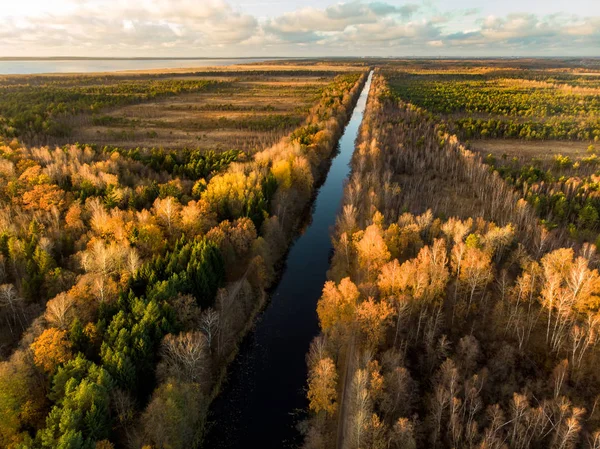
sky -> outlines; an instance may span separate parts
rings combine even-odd
[[[409,0],[405,1],[387,0],[97,0],[3,0],[0,9],[0,57],[21,56],[153,57],[370,56],[399,57],[476,56],[600,56],[600,0]]]

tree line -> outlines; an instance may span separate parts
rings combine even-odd
[[[309,373],[307,395],[312,415],[304,446],[308,448],[452,448],[598,448],[600,441],[598,409],[597,342],[600,282],[594,245],[577,245],[543,228],[530,206],[476,156],[447,134],[422,109],[398,100],[391,92],[384,76],[376,73],[352,164],[352,171],[333,237],[335,250],[327,284],[317,305],[321,334],[313,341],[307,359]]]
[[[200,445],[207,410],[238,341],[265,300],[267,288],[275,279],[275,266],[293,236],[301,212],[320,178],[366,79],[366,73],[341,74],[328,85],[302,127],[303,142],[293,135],[245,160],[236,151],[222,154],[191,152],[176,155],[162,150],[127,150],[76,145],[59,148],[28,148],[14,141],[0,148],[2,185],[0,318],[10,327],[9,335],[2,335],[6,360],[0,363],[0,446],[12,448],[108,448],[116,446],[168,448],[186,448]]]

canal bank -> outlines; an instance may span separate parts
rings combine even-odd
[[[311,220],[303,233],[294,243],[289,252],[282,276],[271,297],[270,303],[258,318],[253,329],[243,342],[237,357],[229,369],[229,378],[210,409],[208,432],[204,444],[204,448],[278,448],[293,447],[302,441],[297,427],[304,417],[307,408],[305,355],[313,338],[319,331],[316,310],[316,305],[326,278],[332,246],[329,236],[343,197],[344,183],[350,172],[350,163],[371,83],[371,72],[350,119],[339,142],[339,152],[332,161],[326,180],[317,193]]]

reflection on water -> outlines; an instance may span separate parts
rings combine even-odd
[[[297,445],[301,437],[295,426],[304,418],[308,406],[305,389],[307,376],[305,358],[310,342],[318,332],[316,305],[326,279],[332,247],[330,233],[342,200],[344,184],[350,170],[349,164],[355,147],[355,141],[364,111],[371,81],[371,73],[350,120],[339,143],[339,153],[333,160],[325,182],[318,192],[310,225],[293,245],[287,258],[285,270],[268,306],[257,322],[253,331],[245,340],[235,361],[229,369],[230,375],[224,389],[213,405],[209,421],[212,427],[203,446],[208,449],[231,448],[282,448]]]
[[[30,74],[53,73],[77,73],[106,72],[130,70],[163,69],[187,68],[244,64],[267,61],[268,59],[255,58],[257,59],[187,59],[183,60],[173,59],[160,59],[148,60],[130,59],[108,60],[0,60],[0,74]]]

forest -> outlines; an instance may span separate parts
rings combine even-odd
[[[546,448],[600,448],[599,386],[597,333],[599,328],[600,289],[596,245],[574,239],[559,227],[549,228],[540,217],[540,212],[495,167],[448,132],[447,122],[421,105],[409,102],[394,70],[388,67],[375,74],[352,165],[352,171],[333,235],[335,252],[317,309],[321,332],[312,342],[308,356],[307,400],[311,415],[304,448]]]
[[[190,449],[211,446],[205,437],[215,425],[215,399],[226,390],[237,361],[257,339],[253,333],[274,301],[299,236],[328,230],[316,217],[319,201],[338,216],[330,231],[333,248],[326,282],[301,272],[302,282],[319,284],[313,298],[304,298],[313,317],[303,343],[290,337],[289,350],[306,355],[306,376],[297,370],[283,381],[296,384],[307,410],[284,410],[286,399],[269,383],[278,406],[296,422],[282,448],[300,437],[303,449],[600,449],[600,348],[600,278],[597,246],[600,242],[600,78],[597,61],[561,59],[401,60],[371,58],[279,61],[225,68],[171,72],[69,75],[0,76],[0,449]],[[339,205],[319,193],[334,159],[346,148],[354,151]],[[355,145],[348,146],[346,126],[354,133],[363,113]],[[242,386],[250,390],[253,373],[241,372]]]
[[[266,290],[275,280],[277,266],[295,233],[301,213],[310,199],[365,81],[367,73],[355,70],[330,77],[296,129],[273,145],[251,153],[234,148],[225,150],[105,146],[94,144],[35,147],[7,135],[0,149],[0,318],[2,325],[0,339],[0,446],[8,448],[189,448],[201,445],[208,406],[216,394],[239,342],[266,301]],[[91,107],[92,101],[111,102],[99,91],[101,100],[73,98],[72,110]],[[172,81],[158,81],[157,96],[163,87],[171,93]],[[206,88],[211,83],[191,81],[186,89]],[[54,114],[52,107],[33,113],[36,118]],[[125,98],[135,87],[121,83]],[[19,103],[19,95],[2,100]]]

